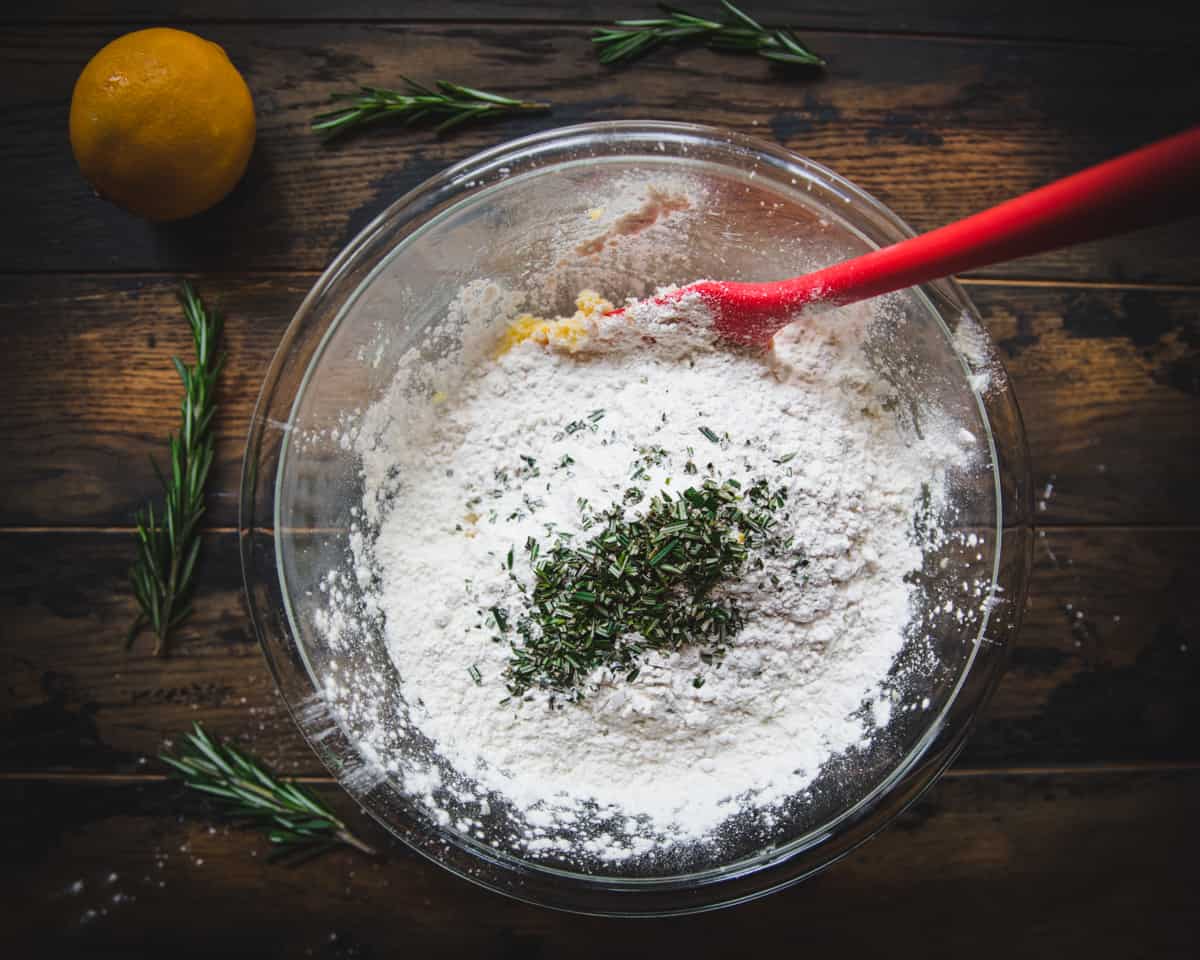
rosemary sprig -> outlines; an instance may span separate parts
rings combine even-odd
[[[729,19],[715,20],[699,17],[665,4],[660,4],[667,16],[654,19],[617,21],[612,27],[597,29],[592,38],[602,63],[609,64],[636,58],[667,42],[701,41],[715,48],[753,53],[779,63],[804,66],[825,66],[825,61],[803,45],[790,29],[764,27],[727,0],[720,0]]]
[[[391,118],[400,119],[405,126],[442,117],[433,129],[440,134],[462,123],[511,112],[549,110],[549,103],[523,101],[444,81],[437,81],[435,90],[403,77],[406,87],[403,91],[365,86],[356,92],[334,93],[331,99],[343,105],[312,118],[312,129],[328,139],[368,124]]]
[[[526,546],[537,582],[527,598],[527,613],[517,623],[505,676],[510,693],[518,696],[534,685],[579,697],[579,683],[592,670],[603,665],[634,679],[645,651],[678,649],[686,644],[699,646],[701,660],[714,663],[743,625],[743,615],[735,599],[712,599],[711,588],[737,574],[754,548],[788,549],[773,532],[775,512],[785,504],[782,491],[772,492],[762,479],[744,491],[735,479],[720,483],[710,479],[675,496],[665,491],[650,498],[644,515],[627,521],[625,505],[616,505],[597,517],[589,517],[584,502],[585,527],[603,529],[580,546],[563,537],[544,550],[531,537]],[[625,492],[624,504],[641,503],[646,496],[636,486]],[[500,632],[509,633],[507,623],[497,617]]]
[[[208,312],[187,281],[181,284],[180,299],[192,332],[196,362],[188,367],[177,357],[172,360],[184,386],[179,434],[168,437],[170,465],[166,476],[152,459],[152,463],[164,490],[164,503],[159,514],[150,502],[136,516],[137,557],[129,575],[140,610],[127,634],[127,646],[146,625],[150,627],[156,635],[155,653],[165,654],[168,635],[191,613],[192,578],[200,547],[199,523],[204,511],[204,491],[214,454],[212,422],[215,411],[215,384],[225,357],[215,352],[223,321],[215,311]]]
[[[192,732],[184,736],[184,745],[175,755],[161,754],[160,759],[179,773],[187,787],[218,797],[236,820],[265,829],[271,842],[277,847],[271,859],[287,859],[293,862],[323,853],[342,843],[374,856],[375,850],[354,835],[343,822],[309,792],[297,784],[279,779],[260,762],[229,746],[216,743],[197,722]]]

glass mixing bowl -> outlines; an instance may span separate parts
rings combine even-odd
[[[570,310],[575,291],[596,286],[613,300],[700,278],[759,281],[793,276],[910,236],[912,231],[889,210],[838,174],[779,147],[724,130],[676,123],[626,122],[592,124],[549,131],[488,150],[445,171],[396,201],[336,258],[301,305],[271,363],[248,435],[241,498],[241,552],[250,610],[268,661],[300,731],[347,792],[395,835],[445,868],[501,893],[548,906],[593,914],[640,915],[683,913],[744,901],[811,875],[864,842],[915,799],[954,758],[998,679],[1023,607],[1031,549],[1029,473],[1022,423],[1005,372],[968,298],[954,280],[935,283],[894,296],[904,319],[898,344],[873,359],[915,427],[930,413],[949,420],[982,441],[991,455],[951,479],[947,524],[964,534],[927,554],[912,578],[936,661],[905,694],[921,708],[897,709],[869,746],[832,760],[767,834],[748,832],[721,845],[657,859],[579,867],[486,843],[454,824],[518,816],[501,803],[490,809],[443,791],[439,818],[405,784],[404,765],[432,747],[406,720],[406,707],[375,616],[364,615],[333,630],[325,610],[332,590],[344,611],[362,599],[348,544],[360,531],[363,479],[348,437],[361,413],[387,390],[406,351],[419,348],[431,360],[459,348],[453,337],[425,338],[466,284],[484,277],[525,293],[541,311]],[[945,611],[965,580],[991,585],[979,610],[962,619]],[[667,197],[691,196],[693,209],[678,217]]]

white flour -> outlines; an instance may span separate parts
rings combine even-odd
[[[570,852],[569,833],[584,820],[625,824],[581,842],[586,852],[606,860],[642,854],[659,844],[708,838],[732,814],[749,807],[767,808],[804,790],[825,762],[865,743],[888,722],[894,699],[884,684],[915,614],[907,574],[921,566],[923,545],[913,535],[915,511],[923,496],[939,506],[946,469],[971,457],[975,439],[964,431],[904,430],[890,408],[887,389],[865,359],[864,339],[888,335],[886,300],[821,314],[784,330],[767,356],[739,352],[712,341],[701,304],[640,309],[635,322],[593,314],[551,332],[548,346],[527,338],[495,359],[496,332],[468,339],[461,366],[422,385],[425,399],[413,400],[412,381],[401,384],[369,411],[356,441],[365,476],[365,515],[378,537],[352,537],[361,584],[378,577],[378,605],[413,723],[457,772],[516,807],[527,825],[511,842],[531,853]],[[804,554],[773,559],[722,589],[740,601],[747,623],[719,664],[703,663],[693,649],[650,655],[634,682],[596,669],[576,704],[536,689],[510,699],[503,675],[511,650],[491,610],[512,621],[524,609],[507,565],[520,581],[532,582],[526,538],[546,539],[549,527],[585,538],[578,499],[600,510],[620,501],[647,446],[665,451],[636,485],[646,492],[679,491],[708,477],[751,483],[761,477],[788,490],[780,521]],[[491,304],[494,318],[512,317],[513,303],[479,286],[464,293],[475,311]],[[404,784],[431,805],[437,775],[409,771]],[[346,626],[335,598],[320,622],[332,639]],[[478,819],[457,826],[482,837]]]

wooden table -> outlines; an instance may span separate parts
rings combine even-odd
[[[480,148],[552,125],[613,118],[700,120],[759,135],[834,166],[925,230],[1197,120],[1196,20],[1147,6],[989,2],[933,11],[919,0],[853,0],[792,14],[776,0],[747,0],[763,20],[791,20],[830,63],[825,75],[796,81],[759,60],[697,50],[665,51],[628,68],[602,69],[588,47],[590,26],[650,9],[639,0],[551,9],[534,0],[387,5],[377,0],[185,3],[178,21],[223,45],[246,76],[258,104],[259,142],[247,177],[227,202],[195,220],[156,229],[96,200],[77,173],[65,136],[69,95],[79,69],[105,41],[158,17],[131,0],[42,4],[5,14],[0,71],[5,122],[0,187],[8,227],[0,233],[0,491],[0,907],[5,941],[51,947],[50,955],[293,956],[666,956],[772,950],[880,953],[911,947],[929,956],[1189,956],[1196,949],[1200,784],[1200,549],[1200,450],[1200,249],[1196,221],[993,268],[963,278],[1005,355],[1028,428],[1039,502],[1034,584],[1009,671],[959,762],[924,799],[875,841],[814,881],[748,906],[689,919],[631,922],[575,918],[507,901],[456,879],[362,824],[387,855],[375,863],[347,851],[292,870],[265,864],[266,842],[210,822],[210,808],[165,779],[154,754],[195,719],[310,782],[348,817],[357,816],[295,732],[274,690],[244,612],[235,540],[238,469],[250,412],[269,358],[300,299],[332,256],[396,195]],[[149,462],[175,424],[178,385],[168,357],[191,350],[173,292],[184,275],[228,316],[217,457],[195,613],[163,660],[121,641],[135,610],[127,583],[133,511],[157,489]],[[330,92],[363,83],[393,86],[401,76],[449,79],[554,103],[554,112],[438,136],[392,128],[324,147],[305,128]]]

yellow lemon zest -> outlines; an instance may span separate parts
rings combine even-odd
[[[577,311],[585,317],[605,314],[613,309],[613,304],[596,292],[591,290],[583,290],[578,296],[576,302]]]
[[[520,314],[510,322],[501,336],[495,352],[497,359],[519,344],[531,340],[544,346],[551,346],[572,353],[577,351],[587,342],[594,325],[593,321],[612,309],[612,304],[595,291],[582,291],[576,301],[577,312],[570,318],[547,319],[527,313]]]

